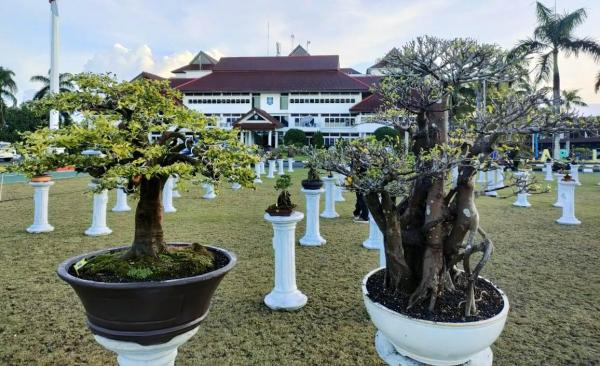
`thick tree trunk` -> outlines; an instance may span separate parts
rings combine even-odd
[[[135,236],[131,247],[125,256],[128,258],[155,257],[166,251],[164,240],[162,225],[163,212],[162,203],[162,190],[167,178],[155,177],[148,179],[142,177],[139,184],[140,197],[137,206],[135,216]]]

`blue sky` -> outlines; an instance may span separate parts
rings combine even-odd
[[[168,75],[170,70],[187,63],[197,51],[204,50],[215,56],[267,55],[267,22],[270,26],[270,51],[273,55],[276,40],[281,42],[284,54],[291,49],[291,34],[295,35],[295,42],[304,45],[310,40],[309,52],[313,54],[339,54],[343,66],[353,67],[362,72],[390,49],[420,35],[429,34],[444,37],[469,37],[507,47],[530,35],[535,25],[535,2],[530,0],[414,0],[330,0],[279,1],[141,0],[58,0],[61,18],[61,71],[77,72],[82,71],[113,72],[122,78],[130,78],[142,70]],[[20,100],[30,98],[37,86],[27,81],[31,75],[46,73],[49,67],[49,6],[47,0],[0,0],[0,14],[4,15],[0,27],[0,64],[16,72]],[[600,114],[600,94],[593,93],[593,78],[600,68],[590,57],[560,59],[563,88],[578,89],[588,103],[595,104],[594,111]],[[578,34],[600,39],[600,0],[557,0],[557,10],[585,7],[588,13],[588,20],[579,29]],[[554,2],[546,1],[552,7]]]

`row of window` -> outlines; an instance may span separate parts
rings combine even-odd
[[[250,103],[250,99],[190,99],[187,101],[191,104],[248,104]]]
[[[238,95],[243,96],[247,96],[251,94],[249,93],[240,93],[230,92],[225,93],[215,92],[205,92],[201,93],[187,93],[184,95],[189,96],[236,96]]]
[[[307,95],[355,95],[358,93],[352,92],[296,92],[294,93],[288,93],[291,95],[298,95],[302,96]]]
[[[290,101],[291,103],[295,103],[299,104],[304,103],[318,104],[319,103],[352,103],[352,104],[356,103],[356,99],[352,98],[325,98],[313,99],[295,98],[291,98]]]

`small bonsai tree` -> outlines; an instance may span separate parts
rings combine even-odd
[[[292,203],[290,194],[288,190],[292,185],[291,178],[289,175],[286,174],[279,176],[274,187],[279,193],[276,204],[270,205],[266,210],[267,213],[274,216],[290,216],[296,206],[296,205]]]
[[[26,161],[44,161],[45,156],[40,149],[40,141],[45,141],[51,146],[65,148],[65,153],[58,155],[61,165],[73,165],[77,171],[90,174],[96,181],[98,190],[115,188],[126,180],[129,191],[138,193],[139,197],[135,214],[135,229],[131,247],[122,257],[131,260],[150,258],[160,260],[160,254],[167,253],[162,224],[163,213],[161,199],[163,187],[169,176],[176,174],[182,179],[195,179],[217,181],[221,179],[233,179],[246,187],[252,187],[254,172],[248,167],[257,160],[244,145],[240,144],[234,132],[215,128],[205,128],[209,121],[203,115],[181,106],[181,93],[169,87],[168,83],[142,79],[131,82],[118,82],[107,75],[79,74],[73,79],[79,88],[75,91],[50,95],[36,102],[36,107],[41,110],[55,109],[69,113],[80,113],[83,121],[57,130],[41,129],[26,135],[22,148],[28,153]],[[81,154],[86,149],[93,149],[101,153],[94,155]]]

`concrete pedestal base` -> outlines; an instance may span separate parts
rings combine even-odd
[[[55,182],[50,181],[48,182],[32,182],[28,183],[34,188],[33,202],[34,200],[34,219],[33,224],[26,229],[27,232],[32,233],[37,233],[50,232],[54,230],[54,227],[48,223],[48,211],[49,193],[49,189]]]
[[[126,212],[131,210],[131,206],[130,208],[127,201],[127,195],[125,192],[123,187],[117,187],[116,192],[116,201],[115,205],[112,209],[113,212]]]
[[[173,175],[173,180],[172,197],[175,198],[181,198],[181,195],[177,188],[177,184],[179,180],[179,177],[175,175],[174,177]]]
[[[562,214],[560,218],[555,221],[559,224],[570,225],[578,225],[582,222],[575,217],[575,207],[574,196],[575,186],[577,186],[577,181],[559,181],[559,186],[561,188]]]
[[[383,234],[374,220],[371,214],[369,212],[369,235],[368,239],[363,242],[363,247],[370,249],[378,249],[383,248]]]
[[[198,326],[188,332],[178,335],[166,343],[149,346],[143,346],[133,342],[118,341],[96,335],[94,337],[99,344],[110,351],[117,353],[117,361],[119,366],[174,366],[178,347],[186,342],[198,332]]]
[[[486,185],[486,172],[482,171],[479,171],[478,174],[477,182],[481,187],[485,187]]]
[[[294,172],[293,166],[294,162],[294,159],[292,158],[288,158],[288,171],[289,173]]]
[[[545,176],[544,180],[547,181],[553,181],[552,168],[552,163],[545,163],[545,169],[544,167]]]
[[[269,164],[268,169],[268,173],[267,178],[272,179],[276,177],[274,176],[276,167],[275,168],[276,161],[274,160],[269,160],[268,163]]]
[[[579,180],[579,165],[577,164],[571,164],[570,167],[570,174],[572,178],[576,183],[577,185],[581,185],[580,181]]]
[[[261,166],[262,162],[255,164],[255,176],[256,176],[253,182],[256,183],[262,183],[261,176]]]
[[[345,199],[343,195],[344,178],[345,177],[340,174],[336,174],[335,176],[336,180],[335,189],[335,201],[338,202],[345,202]]]
[[[262,175],[266,174],[265,163],[266,162],[262,161],[260,163],[259,161],[260,174]]]
[[[325,189],[325,209],[320,215],[320,217],[327,218],[336,218],[340,216],[335,210],[335,177],[325,177],[321,179],[324,181]]]
[[[564,175],[562,174],[557,173],[556,175],[557,183],[557,187],[556,191],[557,193],[557,197],[556,202],[552,205],[555,207],[560,208],[563,206],[562,201],[562,186],[558,183],[563,180],[562,179]]]
[[[517,195],[517,199],[513,204],[513,206],[522,207],[531,207],[531,205],[528,201],[528,194],[526,193],[518,193]]]
[[[278,175],[280,175],[280,176],[285,174],[284,167],[284,161],[283,159],[279,159],[277,160],[278,168]]]
[[[204,199],[211,200],[216,198],[217,197],[214,190],[214,185],[205,183],[202,186],[204,190],[204,195],[201,197]]]
[[[324,189],[310,190],[304,189],[300,190],[305,194],[306,200],[306,221],[305,234],[299,241],[300,244],[304,246],[319,246],[325,244],[326,240],[321,236],[320,231],[319,212],[320,194],[324,192]]]
[[[429,366],[427,364],[414,360],[399,353],[390,341],[378,330],[375,337],[375,347],[377,352],[380,357],[387,365],[394,366]],[[492,351],[489,347],[474,355],[468,362],[461,364],[461,366],[492,366],[493,362],[493,355]]]
[[[162,193],[162,197],[163,213],[173,213],[177,211],[173,204],[173,194],[174,178],[170,176],[165,183],[163,189]]]
[[[307,297],[298,290],[296,283],[295,248],[295,231],[297,222],[303,219],[304,215],[300,212],[293,212],[291,216],[272,216],[266,213],[264,218],[273,224],[274,235],[272,245],[273,245],[275,261],[274,266],[274,281],[275,285],[273,289],[264,299],[264,303],[270,308],[274,310],[296,310],[304,306],[307,301]]]
[[[99,193],[93,193],[93,208],[92,223],[90,228],[85,231],[85,235],[92,236],[97,236],[108,235],[112,233],[112,230],[107,226],[106,221],[106,215],[108,198],[108,194],[107,190],[104,190]],[[94,190],[97,186],[95,183],[91,183],[87,186]]]
[[[496,189],[497,185],[496,184],[497,175],[495,170],[490,170],[486,172],[487,180],[487,184],[485,188],[485,189],[490,191],[484,193],[486,196],[497,197],[497,192],[493,189]]]

